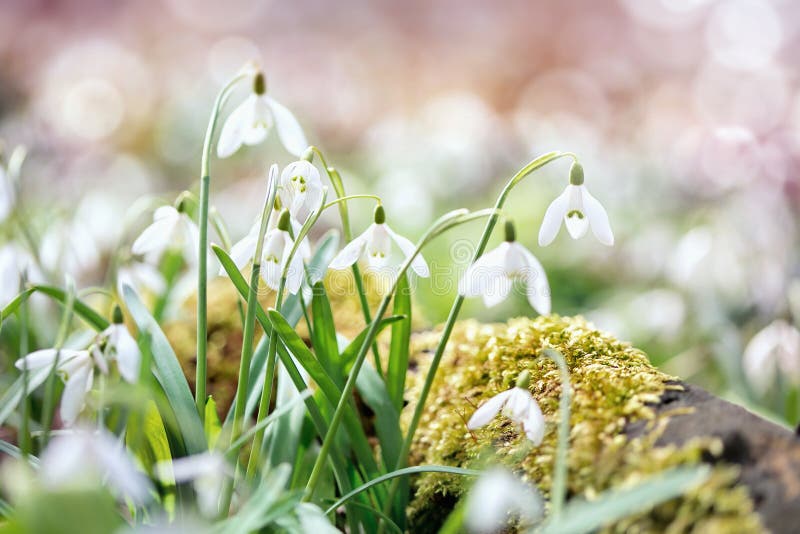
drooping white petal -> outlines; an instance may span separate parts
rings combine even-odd
[[[543,439],[545,430],[545,421],[539,405],[534,401],[532,401],[529,406],[527,416],[521,423],[528,438],[530,440],[536,445],[540,445]]]
[[[287,272],[286,289],[292,294],[296,294],[300,289],[304,279],[304,266],[303,261],[299,253],[296,252],[292,258],[288,266]],[[284,254],[287,258],[294,244],[287,234],[286,241],[287,242]]]
[[[492,250],[484,254],[470,266],[467,269],[459,282],[459,294],[466,297],[472,297],[484,294],[488,288],[493,287],[495,278],[501,277],[505,277],[505,257],[508,246],[506,242]]]
[[[388,234],[401,250],[406,258],[413,254],[416,248],[414,244],[408,239],[396,233],[386,224],[384,224],[385,229]],[[411,264],[411,268],[421,277],[430,277],[430,272],[427,263],[420,252],[414,259]]]
[[[71,373],[66,382],[63,392],[61,400],[60,414],[64,425],[68,427],[74,424],[85,403],[85,396],[88,390],[91,386],[91,381],[93,377],[93,372],[91,360],[87,360],[84,364],[78,367]]]
[[[518,515],[523,527],[528,527],[541,518],[543,511],[542,501],[537,492],[504,468],[495,467],[488,470],[479,477],[469,494],[465,509],[464,524],[468,532],[479,534],[488,534],[500,531],[506,527],[511,516]]]
[[[169,481],[171,473],[177,483],[192,482],[198,498],[198,507],[204,516],[211,517],[218,512],[218,501],[225,477],[232,475],[232,470],[222,454],[215,452],[206,452],[157,464],[156,471],[162,480]]]
[[[135,262],[120,268],[117,274],[117,290],[119,294],[123,293],[122,288],[126,285],[131,286],[138,294],[144,289],[148,290],[157,295],[161,294],[167,286],[163,276],[158,269],[149,263],[139,262]]]
[[[584,211],[582,191],[583,186],[576,186],[571,184],[567,186],[567,191],[569,196],[569,200],[567,212],[564,217],[565,224],[570,235],[574,239],[578,239],[582,237],[587,233],[589,226],[589,221]]]
[[[136,467],[124,448],[113,436],[105,432],[95,434],[90,452],[95,458],[99,468],[103,473],[104,483],[114,487],[119,493],[128,497],[136,503],[144,503],[148,498],[151,484],[147,477],[140,471]]]
[[[241,270],[250,262],[253,260],[255,253],[257,242],[257,235],[252,234],[251,232],[232,246],[230,252],[230,256],[237,268]],[[220,274],[223,275],[225,274],[224,268],[221,268]]]
[[[330,269],[338,270],[348,268],[360,258],[364,253],[366,245],[366,232],[351,241],[335,256],[329,265]]]
[[[373,223],[367,230],[366,252],[368,261],[371,268],[378,268],[386,266],[389,260],[389,256],[391,252],[391,239],[386,229],[386,225]]]
[[[42,349],[29,354],[23,358],[18,359],[15,363],[15,367],[20,370],[26,367],[29,371],[53,366],[58,354],[59,367],[78,356],[85,356],[89,354],[84,350],[78,350],[62,349],[58,351],[55,349]]]
[[[242,139],[243,143],[250,146],[254,146],[259,144],[265,140],[273,124],[271,112],[266,102],[263,95],[260,96],[252,95],[256,97],[252,101],[252,118],[250,122],[245,125]]]
[[[484,426],[490,422],[501,410],[511,394],[513,390],[507,390],[491,398],[477,409],[470,418],[467,424],[468,429],[473,430]]]
[[[134,242],[131,249],[132,253],[136,255],[141,255],[151,253],[155,253],[159,254],[171,244],[175,228],[179,221],[179,216],[164,216],[159,218],[155,218],[154,222],[146,228],[142,233]],[[170,209],[171,206],[164,206]],[[176,210],[175,214],[178,215]]]
[[[311,259],[311,248],[310,241],[307,235],[306,235],[301,242],[298,248],[297,252],[304,261],[307,261]],[[298,236],[303,226],[296,220],[292,218],[291,222],[294,235]]]
[[[568,187],[565,191],[553,200],[546,211],[539,232],[538,241],[540,246],[547,246],[554,240],[559,230],[567,211],[569,200],[569,190]]]
[[[269,96],[263,95],[266,101],[272,111],[277,131],[281,141],[288,152],[298,157],[301,156],[309,145],[299,123],[290,110]]]
[[[236,107],[226,120],[221,130],[217,147],[217,154],[219,158],[226,158],[234,154],[243,144],[245,132],[249,124],[253,124],[254,102],[257,97],[255,94],[250,94],[243,102]]]
[[[183,247],[183,253],[186,260],[192,264],[196,264],[199,259],[199,229],[196,223],[191,219],[185,213],[181,213],[180,221],[181,227],[181,234],[179,238]]]
[[[318,208],[322,197],[322,184],[318,169],[305,159],[288,164],[281,174],[279,194],[283,205],[287,207],[293,217],[298,219],[303,218],[312,210]]]
[[[585,186],[580,186],[581,190],[584,212],[588,220],[593,233],[598,240],[604,245],[611,246],[614,244],[614,237],[610,225],[608,216],[606,211],[599,201],[590,194]]]
[[[138,345],[127,329],[122,323],[117,325],[112,325],[111,328],[115,328],[114,350],[118,369],[123,379],[130,383],[136,383],[138,379],[140,370],[141,354]]]
[[[536,257],[527,249],[522,245],[518,243],[514,243],[514,247],[521,256],[525,258],[526,268],[524,276],[526,283],[526,295],[531,306],[541,315],[548,315],[551,310],[551,298],[550,289],[546,273],[543,267]]]
[[[488,285],[485,289],[482,295],[484,305],[488,308],[493,307],[506,300],[513,286],[513,281],[509,278],[507,276],[501,275],[488,280]]]

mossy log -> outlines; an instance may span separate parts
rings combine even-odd
[[[432,463],[470,467],[497,461],[506,465],[537,486],[546,498],[550,486],[556,441],[555,427],[560,389],[556,364],[540,355],[542,348],[557,348],[564,354],[570,369],[573,390],[568,481],[570,497],[591,498],[605,489],[633,484],[651,474],[673,466],[704,462],[712,465],[712,475],[704,484],[679,498],[605,528],[610,532],[796,532],[800,521],[800,442],[794,433],[655,369],[640,351],[596,329],[581,319],[552,316],[535,319],[514,319],[505,324],[484,325],[468,320],[457,325],[443,359],[412,449],[412,464]],[[531,392],[540,404],[549,427],[544,441],[539,447],[533,447],[513,424],[501,416],[485,428],[470,433],[465,422],[478,404],[513,385],[517,375],[525,369],[532,374]],[[410,520],[413,532],[434,532],[470,484],[464,478],[431,473],[415,480]],[[417,334],[414,341],[416,371],[410,378],[405,415],[408,419],[439,334],[435,331]]]

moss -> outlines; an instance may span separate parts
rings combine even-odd
[[[657,401],[674,379],[652,367],[644,353],[598,330],[580,318],[551,316],[534,319],[514,319],[505,324],[484,325],[470,320],[457,325],[446,350],[414,442],[410,460],[412,464],[441,464],[467,467],[484,465],[488,458],[508,465],[524,478],[536,484],[546,498],[550,487],[556,442],[555,428],[560,390],[558,370],[553,362],[539,355],[542,348],[553,347],[563,352],[570,369],[573,389],[568,484],[569,495],[590,498],[609,488],[633,484],[646,476],[672,466],[698,463],[703,455],[719,455],[722,445],[713,438],[699,438],[680,447],[655,445],[669,416],[657,416],[648,405]],[[609,532],[759,532],[763,531],[745,487],[737,484],[738,472],[735,466],[717,464],[710,479],[689,494],[664,504],[651,511],[607,527]],[[539,403],[549,426],[543,443],[535,449],[507,419],[501,416],[485,427],[470,433],[465,424],[475,407],[497,393],[513,387],[518,373],[528,369],[532,378],[530,390]],[[409,511],[412,532],[436,531],[470,481],[452,475],[430,474],[417,478]],[[412,342],[417,372],[409,378],[408,400],[403,416],[408,422],[431,356],[440,336],[438,331],[417,334]],[[649,431],[634,439],[624,435],[627,423],[646,419]]]

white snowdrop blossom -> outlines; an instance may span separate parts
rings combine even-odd
[[[117,275],[117,292],[122,295],[124,286],[129,286],[140,294],[145,290],[155,295],[161,295],[166,288],[166,282],[162,274],[156,267],[149,263],[135,261],[119,268]]]
[[[217,147],[217,155],[221,158],[226,158],[234,154],[243,144],[252,146],[263,143],[274,123],[281,142],[289,153],[299,157],[308,146],[303,130],[291,111],[271,97],[266,94],[266,84],[263,74],[259,72],[255,76],[253,82],[253,90],[239,106],[229,115],[222,128]]]
[[[5,221],[11,213],[14,207],[16,200],[16,194],[14,186],[4,166],[0,162],[0,222]]]
[[[294,218],[299,219],[312,210],[318,207],[323,195],[323,188],[318,169],[312,164],[305,160],[300,160],[286,166],[281,174],[279,194],[281,202],[290,212]]]
[[[521,425],[528,439],[536,445],[540,444],[544,436],[545,426],[544,417],[538,404],[527,389],[530,379],[529,373],[525,371],[519,376],[516,386],[493,397],[477,409],[467,423],[467,429],[474,430],[484,426],[490,422],[498,413],[502,413],[514,422]]]
[[[0,309],[12,301],[19,293],[21,280],[25,277],[28,282],[38,283],[44,281],[44,277],[36,266],[36,262],[32,255],[25,249],[14,243],[10,243],[0,247]]]
[[[466,297],[481,296],[487,307],[492,307],[507,299],[515,280],[523,281],[526,285],[527,298],[531,306],[540,314],[547,315],[551,310],[551,301],[549,284],[543,267],[533,254],[515,240],[513,225],[509,221],[506,225],[506,241],[491,251],[483,255],[467,269],[459,282],[459,294]]]
[[[152,487],[147,477],[137,469],[127,452],[114,436],[104,429],[97,431],[78,428],[71,431],[54,436],[42,454],[39,475],[44,484],[51,488],[70,488],[86,486],[94,488],[101,484],[111,489],[120,497],[130,498],[136,503],[142,503],[146,501]]]
[[[214,517],[218,512],[218,503],[225,479],[233,474],[233,470],[220,452],[206,452],[160,463],[156,467],[159,478],[168,483],[173,479],[177,483],[191,482],[197,495],[199,512],[207,517]]]
[[[594,235],[602,244],[610,246],[614,244],[614,238],[606,211],[597,199],[592,196],[584,184],[584,178],[582,166],[577,163],[573,163],[570,173],[570,183],[563,192],[551,203],[546,211],[539,233],[539,246],[549,245],[555,238],[563,221],[572,239],[578,239],[584,236],[590,227]]]
[[[143,255],[156,262],[167,249],[180,249],[188,263],[196,263],[198,255],[199,230],[195,222],[190,219],[188,215],[172,206],[162,206],[155,210],[152,224],[148,226],[134,242],[132,246],[132,252],[136,255]]]
[[[789,382],[795,385],[800,384],[800,332],[797,328],[783,320],[776,320],[755,335],[750,341],[745,349],[743,357],[743,364],[744,372],[749,381],[758,392],[763,394],[774,382],[778,372]]]
[[[510,519],[515,518],[528,527],[543,517],[543,509],[542,500],[537,491],[504,468],[494,467],[481,474],[472,488],[466,502],[464,523],[468,532],[479,534],[486,534],[502,531],[508,526]]]
[[[122,378],[133,384],[138,378],[141,356],[138,346],[123,324],[114,323],[98,335],[88,348],[83,350],[50,348],[35,351],[16,361],[15,366],[20,370],[26,369],[30,372],[56,367],[56,372],[65,382],[59,411],[63,424],[68,427],[73,426],[85,405],[86,395],[92,388],[94,382],[95,368],[105,375],[109,373],[108,360],[116,360],[118,369]]]
[[[286,288],[291,294],[295,294],[300,290],[304,277],[304,267],[302,254],[296,253],[290,258],[291,251],[294,243],[288,231],[290,216],[287,210],[282,211],[277,227],[267,232],[262,253],[260,272],[262,278],[269,287],[275,290],[279,288],[280,282],[284,269],[286,270]]]
[[[394,232],[385,222],[385,214],[382,206],[378,205],[375,210],[374,223],[369,226],[366,231],[354,239],[340,251],[330,264],[330,268],[337,270],[349,267],[361,257],[366,257],[370,268],[377,269],[388,266],[392,241],[398,246],[406,258],[413,254],[416,248],[410,240]],[[422,255],[418,254],[414,259],[409,267],[421,277],[428,277],[430,273],[428,266]]]

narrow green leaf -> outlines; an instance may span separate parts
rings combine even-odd
[[[432,465],[425,465],[400,469],[383,475],[372,480],[356,488],[342,497],[327,509],[325,513],[328,514],[332,512],[355,496],[372,487],[392,479],[399,477],[422,473],[431,472],[445,473],[466,476],[477,476],[481,474],[481,471],[454,467],[450,466]]]
[[[593,532],[604,526],[628,516],[646,511],[657,505],[679,496],[705,481],[711,472],[707,465],[696,467],[679,467],[653,476],[633,487],[605,492],[593,501],[575,500],[568,503],[559,516],[550,519],[541,530],[542,534],[580,534]]]
[[[0,325],[4,322],[6,318],[13,314],[18,310],[22,303],[26,301],[35,290],[32,288],[28,288],[20,293],[1,310],[0,311]]]
[[[394,297],[393,310],[394,315],[406,316],[392,325],[390,349],[386,381],[389,396],[397,412],[403,408],[403,398],[408,365],[412,315],[410,291],[407,275],[404,275],[399,281]]]
[[[350,342],[341,354],[341,366],[347,371],[351,366],[366,337],[369,326],[367,326]],[[376,335],[382,331],[386,327],[404,319],[404,316],[391,315],[386,317],[381,320]]]
[[[313,331],[312,340],[314,351],[323,367],[336,383],[342,387],[343,370],[339,367],[339,353],[333,314],[323,282],[318,282],[313,286],[312,307]]]
[[[73,313],[82,319],[96,330],[101,331],[105,329],[110,325],[109,321],[86,304],[79,299],[74,298],[73,309]],[[66,291],[56,287],[43,285],[37,285],[30,288],[35,291],[49,296],[63,305],[67,302],[68,297]]]
[[[196,410],[193,396],[176,356],[165,335],[136,294],[129,286],[124,286],[123,291],[125,301],[129,311],[141,334],[146,333],[150,339],[150,347],[155,367],[154,373],[166,396],[173,411],[188,454],[197,454],[203,452],[207,449],[203,425]]]
[[[205,416],[203,420],[204,424],[204,430],[209,449],[213,449],[215,447],[216,441],[221,431],[221,423],[217,411],[217,406],[212,396],[208,396],[205,407]]]
[[[20,376],[14,382],[4,393],[0,400],[0,425],[4,424],[6,420],[10,417],[21,401],[24,388],[24,377]],[[34,390],[47,380],[50,373],[50,368],[45,368],[29,373],[28,384],[28,393]]]

